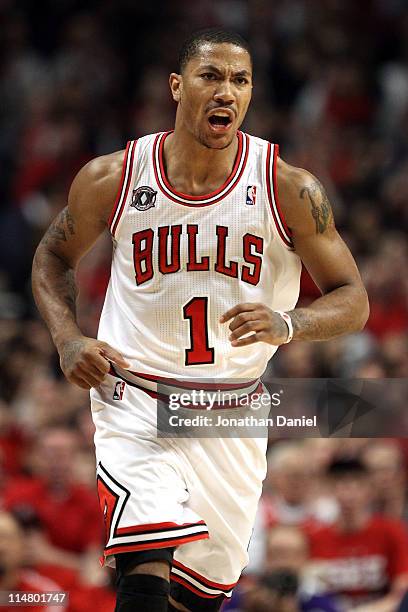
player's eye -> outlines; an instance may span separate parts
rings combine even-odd
[[[243,77],[236,77],[235,81],[240,85],[247,84],[249,82],[247,78]]]
[[[201,77],[206,80],[214,80],[216,77],[217,76],[213,73],[208,72],[206,73],[201,74]]]

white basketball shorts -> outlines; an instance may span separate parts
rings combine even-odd
[[[123,381],[109,374],[100,387],[91,390],[91,410],[96,429],[95,439],[97,466],[98,493],[106,530],[106,542],[103,561],[113,568],[115,563],[114,555],[119,553],[170,547],[176,547],[170,579],[201,598],[229,597],[248,561],[247,550],[252,531],[263,480],[266,474],[266,455],[267,438],[157,438],[156,398],[154,393]]]

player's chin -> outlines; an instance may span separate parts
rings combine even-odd
[[[231,125],[228,129],[220,130],[213,129],[209,123],[201,140],[208,148],[217,149],[223,149],[229,146],[235,138],[238,130]]]

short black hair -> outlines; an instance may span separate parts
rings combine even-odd
[[[332,478],[346,477],[353,476],[368,476],[368,470],[365,464],[358,458],[337,458],[332,461],[328,466],[327,471],[327,475]]]
[[[178,65],[179,73],[181,74],[189,61],[197,54],[201,45],[207,43],[221,44],[226,43],[240,47],[248,52],[252,64],[252,57],[250,47],[247,41],[237,33],[220,28],[205,28],[194,32],[185,40],[180,49]]]

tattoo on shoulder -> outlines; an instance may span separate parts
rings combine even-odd
[[[50,226],[44,236],[43,241],[44,244],[48,244],[52,242],[67,242],[70,236],[75,235],[75,222],[67,207],[65,207]]]
[[[311,213],[316,225],[316,234],[323,234],[331,222],[333,218],[331,206],[324,188],[320,182],[316,179],[310,186],[303,188],[300,192],[300,197],[303,199],[308,199],[311,207]]]

